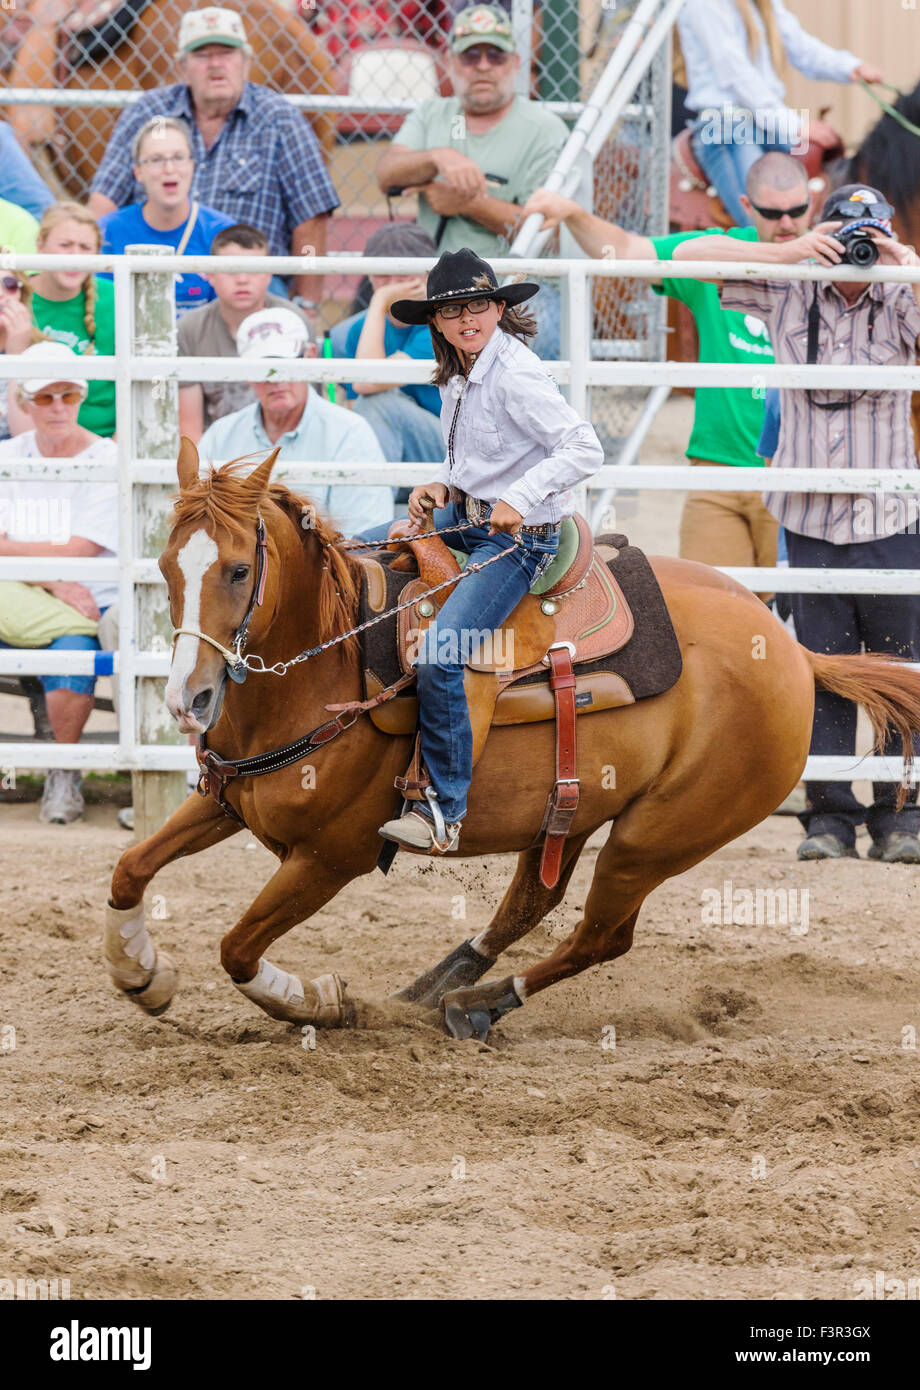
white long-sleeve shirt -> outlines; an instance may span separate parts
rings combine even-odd
[[[752,4],[753,20],[762,39],[755,57],[751,58],[744,19],[734,0],[686,0],[677,21],[686,69],[688,86],[687,107],[696,112],[733,105],[756,113],[760,120],[770,119],[790,142],[799,138],[799,118],[785,104],[785,88],[773,66],[760,15]],[[807,33],[781,0],[772,0],[781,39],[789,62],[810,79],[846,82],[861,60],[848,51],[835,49]]]
[[[589,479],[604,463],[603,449],[592,426],[578,416],[564,398],[542,362],[523,343],[497,328],[473,365],[467,379],[455,375],[442,390],[441,424],[446,448],[458,399],[465,390],[454,433],[452,470],[447,455],[436,480],[459,488],[469,495],[493,503],[501,499],[520,513],[528,526],[561,521],[575,510],[570,488]]]

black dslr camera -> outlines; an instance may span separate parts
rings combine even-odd
[[[840,221],[843,225],[833,235],[844,247],[843,262],[862,269],[872,268],[879,260],[879,247],[872,237],[871,228],[877,228],[891,237],[890,225],[894,210],[876,190],[860,185],[847,185],[829,196],[821,215],[821,221]]]
[[[835,233],[835,239],[842,243],[844,247],[843,262],[864,269],[874,266],[879,259],[879,248],[872,238],[868,227],[865,224],[850,228],[845,226]]]

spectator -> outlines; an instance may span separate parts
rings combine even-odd
[[[31,313],[32,290],[27,276],[21,271],[0,271],[0,355],[18,355],[31,345],[42,340],[42,335],[35,326]],[[16,401],[16,392],[9,392],[9,381],[0,378],[0,441],[29,428],[30,420]]]
[[[11,126],[5,120],[0,123],[0,195],[29,213],[33,220],[39,219],[47,207],[54,201],[54,197],[35,169],[31,160],[21,146]]]
[[[117,549],[118,517],[117,488],[114,484],[4,479],[1,495],[5,514],[0,520],[0,556],[115,556]],[[40,376],[22,381],[19,396],[33,428],[0,444],[0,464],[13,459],[74,459],[88,457],[101,462],[116,462],[116,446],[78,424],[78,410],[86,392],[86,383],[67,377],[73,354],[63,345],[42,343],[25,348],[22,357],[34,356]],[[43,645],[55,650],[97,650],[95,634],[99,618],[117,601],[118,583],[112,580],[83,583],[42,581],[26,586],[26,605],[11,595],[20,585],[0,586],[0,625],[7,635],[11,621],[20,631],[24,622],[55,622],[61,634]],[[55,741],[77,743],[93,706],[94,676],[41,676]],[[39,818],[52,823],[67,823],[78,819],[84,810],[80,772],[53,768],[46,776]],[[37,594],[29,595],[29,589],[44,590],[56,600],[51,613],[36,610]],[[61,360],[59,376],[48,375],[51,361]]]
[[[738,226],[750,225],[742,197],[749,166],[769,147],[778,152],[804,148],[823,123],[807,120],[784,104],[785,87],[777,74],[786,59],[812,80],[881,82],[881,73],[846,50],[836,50],[808,34],[781,0],[687,0],[676,19],[687,73],[687,107],[698,116],[693,127],[693,150],[708,180],[715,185],[725,209]]]
[[[477,5],[463,10],[455,21],[449,41],[449,73],[456,96],[425,100],[408,116],[378,166],[377,179],[382,190],[395,186],[420,190],[418,223],[432,235],[439,253],[468,247],[487,260],[506,253],[521,219],[521,205],[548,176],[569,136],[564,122],[537,103],[515,94],[515,79],[520,65],[507,12],[497,6]],[[543,357],[559,357],[559,303],[557,291],[545,286],[533,304],[540,331],[532,349]]]
[[[281,461],[352,464],[385,462],[372,427],[344,408],[326,401],[305,382],[264,381],[253,383],[256,403],[211,424],[198,445],[202,457],[218,463],[266,450],[281,443]],[[265,309],[244,319],[237,336],[238,355],[250,359],[277,358],[294,359],[317,354],[302,319],[289,308]],[[391,520],[393,515],[392,492],[388,486],[334,486],[310,488],[310,497],[339,524],[347,536]]]
[[[865,368],[866,387],[854,393],[780,389],[780,430],[772,462],[778,467],[823,468],[918,468],[911,424],[909,392],[871,389],[872,366],[915,364],[920,330],[920,284],[768,280],[726,281],[719,287],[723,305],[766,318],[778,361],[798,365],[803,362],[854,363]],[[846,494],[765,493],[766,504],[784,528],[791,568],[920,569],[920,500],[916,495],[879,492],[863,497]],[[856,826],[865,821],[872,839],[869,858],[920,864],[920,815],[914,786],[902,811],[895,810],[896,787],[888,782],[875,784],[873,805],[864,808],[844,782],[809,782],[807,808],[800,818],[807,833],[798,850],[799,859],[856,857]],[[790,600],[797,638],[810,650],[836,654],[866,651],[920,661],[920,595],[793,594]],[[840,264],[846,247],[832,233],[868,229],[883,265],[918,266],[920,261],[914,249],[901,245],[891,234],[892,209],[876,189],[849,184],[829,196],[817,229],[783,244],[744,246],[743,260],[792,265],[808,258],[830,268]],[[856,708],[840,696],[818,691],[811,751],[816,755],[855,755]],[[740,257],[737,241],[707,235],[679,247],[678,259],[730,260]],[[884,752],[897,755],[898,738],[891,738]]]
[[[115,350],[114,321],[114,291],[112,283],[90,272],[81,270],[45,270],[32,278],[32,312],[38,326],[47,338],[60,343],[79,354],[113,355]],[[92,214],[77,202],[60,202],[49,207],[43,216],[38,232],[38,250],[43,253],[74,256],[99,254],[101,246],[101,232]],[[79,415],[79,424],[88,431],[108,437],[115,433],[115,385],[113,381],[90,381]]]
[[[445,454],[440,422],[441,403],[439,390],[431,384],[397,386],[386,383],[363,382],[345,385],[354,412],[370,423],[389,462],[441,462]],[[425,278],[395,274],[370,276],[373,293],[368,310],[349,321],[340,350],[333,330],[333,354],[357,359],[366,358],[429,360],[434,371],[434,355],[428,326],[410,326],[394,318],[389,310],[397,298],[424,298]],[[364,254],[368,256],[436,257],[433,240],[415,224],[389,223],[370,236]]]
[[[103,234],[103,250],[123,253],[127,246],[137,244],[159,244],[179,255],[208,255],[215,234],[231,225],[233,220],[225,214],[200,205],[190,197],[194,165],[189,130],[182,120],[170,117],[153,117],[139,131],[133,143],[134,175],[145,191],[145,201],[105,215],[98,221]],[[176,305],[178,318],[213,299],[214,291],[205,277],[191,272],[176,275]]]
[[[233,222],[245,221],[265,231],[272,255],[280,255],[325,254],[328,217],[339,202],[323,162],[321,151],[308,121],[284,97],[248,80],[252,57],[241,18],[234,10],[213,7],[184,14],[178,39],[179,83],[146,93],[120,116],[93,184],[89,204],[96,217],[138,200],[130,150],[137,131],[154,115],[184,118],[190,130],[195,167],[192,194],[202,204],[227,214]],[[293,289],[313,313],[322,292],[321,276],[294,276]],[[287,294],[286,282],[278,280],[278,291]]]
[[[21,254],[35,254],[38,224],[32,215],[16,203],[0,198],[0,251],[13,252]]]
[[[757,493],[721,490],[688,492],[681,519],[680,557],[718,566],[775,566],[777,524]],[[693,427],[686,451],[691,465],[751,466],[761,462],[756,448],[765,417],[761,393],[742,388],[710,387],[696,389]],[[750,243],[759,240],[779,247],[808,228],[810,199],[805,168],[789,155],[774,152],[761,157],[751,169],[742,203],[753,224],[730,232],[745,257]],[[684,302],[693,314],[698,333],[700,362],[743,363],[755,369],[774,361],[766,326],[760,317],[723,308],[715,285],[700,280],[669,278],[652,285],[655,291]],[[613,249],[623,259],[673,259],[683,242],[706,234],[697,232],[650,238],[634,234],[588,213],[571,200],[539,190],[528,203],[524,212],[541,212],[551,227],[562,221],[587,253],[598,258]]]
[[[262,309],[286,306],[302,318],[309,331],[310,326],[306,315],[282,297],[269,292],[271,277],[267,272],[213,272],[205,277],[216,296],[210,303],[183,316],[178,329],[179,356],[237,357],[236,335],[244,319]],[[179,383],[179,430],[197,443],[206,427],[216,420],[241,409],[254,400],[252,387],[246,382],[205,382],[201,383]],[[217,233],[210,247],[210,254],[238,258],[269,255],[268,241],[260,231],[244,223],[237,223]]]

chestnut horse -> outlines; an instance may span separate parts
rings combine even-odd
[[[540,886],[540,849],[534,847],[554,769],[553,722],[493,728],[476,767],[459,856],[518,852],[517,871],[492,921],[473,946],[466,942],[404,993],[425,1005],[442,1003],[449,1032],[485,1038],[492,1023],[536,992],[628,951],[643,900],[662,881],[689,868],[770,815],[799,780],[809,748],[815,684],[865,705],[878,738],[893,724],[910,755],[912,731],[920,728],[920,675],[872,657],[815,655],[803,649],[750,591],[704,565],[667,558],[652,561],[680,642],[684,671],[668,693],[579,718],[580,801],[555,889]],[[181,731],[207,730],[209,746],[228,760],[267,751],[324,725],[313,749],[287,768],[263,777],[229,779],[225,797],[251,831],[280,861],[278,869],[221,943],[221,963],[238,989],[272,1017],[299,1025],[347,1023],[350,1005],[335,975],[308,982],[271,964],[265,957],[276,940],[329,902],[349,881],[374,869],[381,843],[377,828],[397,810],[393,779],[407,767],[411,739],[383,734],[365,716],[354,719],[334,740],[327,704],[363,699],[363,684],[353,638],[289,668],[283,676],[250,672],[244,683],[229,682],[224,653],[249,615],[248,648],[267,665],[284,661],[351,629],[356,622],[361,563],[305,499],[269,479],[277,450],[246,477],[242,460],[200,477],[196,447],[183,439],[172,531],[160,561],[177,635],[165,699]],[[176,984],[175,967],[153,944],[144,921],[144,889],[165,863],[220,843],[242,828],[212,799],[193,794],[159,831],[122,854],[114,871],[105,927],[105,954],[114,982],[151,1014],[167,1008]],[[527,933],[562,899],[579,855],[593,832],[612,822],[580,920],[558,950],[520,975],[477,984],[500,953]],[[256,604],[258,518],[268,539],[262,602]],[[315,772],[304,790],[304,762]]]
[[[31,0],[14,21],[21,30],[24,17],[32,21],[18,44],[7,73],[7,86],[37,89],[57,87],[103,90],[150,90],[180,80],[175,68],[176,42],[182,16],[193,6],[186,0],[150,0],[122,41],[103,57],[83,61],[92,32],[79,32],[89,20],[98,33],[105,34],[105,21],[99,18],[99,0],[79,0],[62,24],[58,7],[49,0]],[[85,198],[120,111],[106,107],[64,107],[16,106],[5,113],[22,144],[55,176],[69,196]],[[333,65],[321,43],[299,16],[268,0],[249,0],[241,10],[253,55],[250,80],[281,92],[324,95],[337,91]],[[334,115],[322,114],[310,118],[328,160],[335,141]],[[107,14],[119,11],[115,2]]]

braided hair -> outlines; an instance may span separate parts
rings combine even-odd
[[[96,253],[100,250],[102,243],[102,234],[96,219],[86,206],[70,200],[53,203],[45,210],[40,223],[37,238],[38,249],[41,250],[50,232],[65,221],[73,221],[92,228],[96,242]],[[96,308],[98,297],[97,281],[94,273],[88,270],[81,286],[84,297],[84,324],[89,342],[86,351],[87,355],[95,353],[96,321]]]

